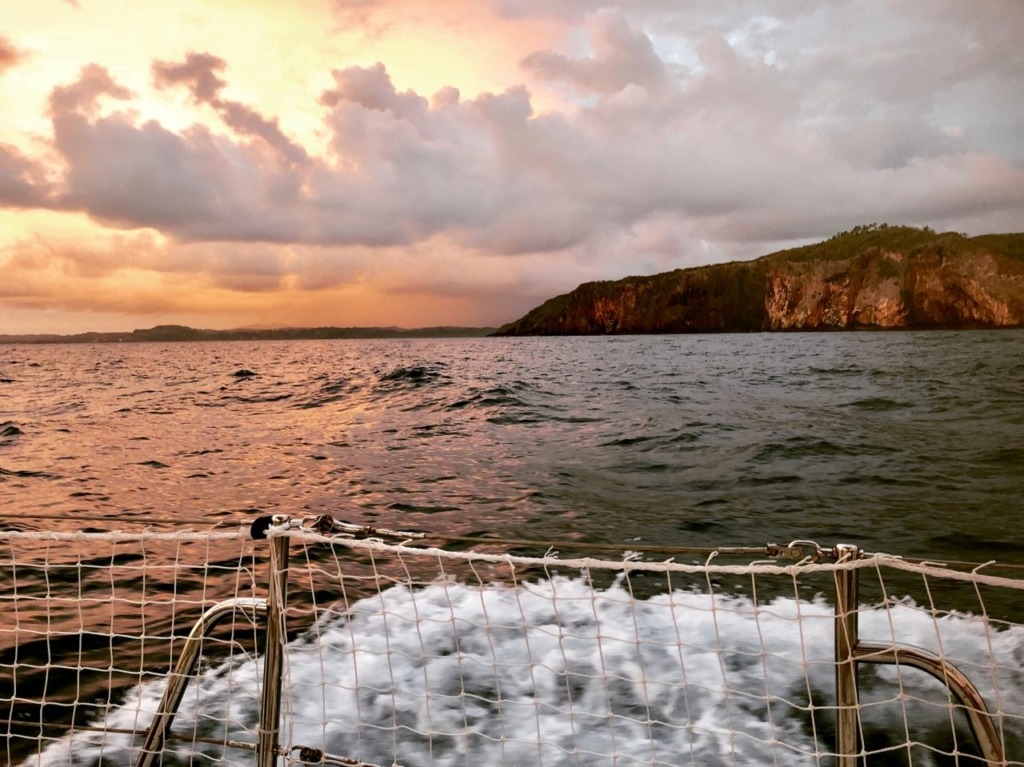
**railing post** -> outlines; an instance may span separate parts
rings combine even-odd
[[[203,642],[221,622],[228,618],[235,618],[236,613],[250,613],[253,621],[267,612],[265,600],[246,598],[234,598],[218,603],[206,611],[194,625],[182,649],[177,663],[170,675],[156,714],[147,731],[135,767],[149,767],[162,761],[162,752],[179,707],[199,660]]]
[[[286,632],[287,585],[289,561],[289,538],[285,535],[270,536],[270,573],[268,589],[266,645],[264,655],[264,672],[257,738],[257,767],[274,767],[277,763],[277,749],[279,744],[284,652]]]
[[[856,767],[860,750],[860,731],[857,662],[855,653],[858,643],[858,569],[852,568],[847,570],[835,570],[834,575],[836,593],[835,620],[836,706],[836,737],[837,767]],[[837,544],[836,549],[837,563],[854,562],[859,558],[859,547],[848,544]]]

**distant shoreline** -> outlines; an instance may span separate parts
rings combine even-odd
[[[191,336],[153,334],[146,330],[126,332],[92,332],[70,335],[44,334],[0,335],[0,345],[44,345],[79,344],[220,342],[282,340],[337,340],[481,338],[490,337],[494,338],[511,337],[497,332],[497,328],[447,327],[406,329],[400,328],[305,328],[258,330],[195,330]],[[542,332],[517,334],[513,337],[556,338],[616,338],[651,336],[735,335],[764,334],[779,335],[802,334],[817,335],[859,333],[1012,331],[1024,330],[1024,325],[1010,325],[994,326],[971,325],[943,327],[934,326],[916,327],[852,327],[803,328],[770,330],[708,330],[602,333],[564,333]]]
[[[42,334],[0,335],[0,344],[121,343],[221,341],[296,340],[369,339],[430,338],[471,338],[489,336],[497,330],[493,327],[475,327],[441,326],[411,329],[392,327],[335,327],[220,330],[196,329],[185,326],[164,325],[146,329],[139,329],[127,332],[88,332],[68,335]]]

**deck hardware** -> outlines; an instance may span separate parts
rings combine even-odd
[[[860,663],[888,664],[913,667],[926,672],[941,682],[963,708],[971,732],[988,767],[1005,767],[1007,763],[1003,744],[987,706],[976,686],[955,666],[944,659],[922,649],[897,643],[881,645],[860,642],[858,635],[858,603],[859,569],[837,569],[834,574],[836,593],[835,616],[836,706],[836,767],[856,767],[863,757],[862,751],[857,669]],[[847,544],[836,544],[837,562],[841,564],[855,561],[863,556],[857,546]]]
[[[148,729],[135,767],[150,767],[161,760],[161,753],[188,684],[198,662],[203,642],[222,621],[239,613],[251,615],[251,621],[267,614],[266,600],[250,598],[234,598],[217,603],[206,611],[194,625],[187,638],[174,670],[170,675],[155,716]]]
[[[286,622],[289,558],[289,538],[285,534],[271,537],[270,570],[268,589],[266,631],[263,685],[257,733],[257,767],[274,767],[277,763],[278,740],[280,732],[281,704],[286,643],[287,639]],[[285,518],[284,523],[288,524],[289,520]]]

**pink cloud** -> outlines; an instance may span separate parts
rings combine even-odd
[[[126,100],[132,98],[134,94],[128,89],[116,83],[105,68],[96,64],[90,64],[82,68],[77,80],[69,85],[55,87],[50,96],[50,110],[53,117],[75,112],[90,115],[94,114],[98,106],[99,99],[104,95],[115,99]]]
[[[26,158],[16,147],[0,144],[0,206],[24,208],[46,206],[51,192],[48,185],[43,167],[38,163]]]
[[[166,88],[181,84],[188,87],[195,102],[207,104],[215,109],[227,125],[240,135],[261,139],[291,162],[306,163],[310,159],[304,148],[288,138],[282,131],[276,118],[267,118],[240,102],[222,99],[219,94],[227,83],[216,74],[225,69],[227,62],[213,55],[194,53],[187,54],[185,62],[179,64],[170,62],[155,61],[152,66],[154,81],[158,87]]]
[[[19,49],[8,39],[0,34],[0,76],[8,69],[12,68],[26,58],[27,54]]]
[[[776,241],[822,236],[863,221],[884,220],[926,223],[1010,220],[1021,210],[1021,158],[988,141],[972,124],[953,135],[932,119],[940,104],[955,112],[958,90],[985,73],[998,85],[1021,79],[1001,58],[977,62],[951,52],[938,77],[914,75],[930,85],[929,97],[890,103],[901,60],[917,60],[930,42],[913,40],[900,47],[887,37],[868,35],[851,5],[838,1],[820,14],[794,1],[770,5],[810,37],[823,16],[834,14],[855,42],[849,50],[787,42],[790,28],[765,22],[723,33],[724,18],[708,16],[696,34],[671,39],[685,48],[688,66],[667,66],[672,47],[637,21],[672,9],[654,2],[628,9],[596,11],[585,17],[589,55],[569,55],[563,50],[538,50],[524,62],[527,72],[567,90],[571,104],[563,111],[538,111],[528,89],[521,85],[467,99],[451,86],[431,96],[397,88],[384,64],[337,69],[318,99],[330,151],[319,156],[285,133],[276,118],[224,96],[231,75],[224,60],[209,53],[190,52],[182,61],[155,61],[151,72],[158,88],[186,88],[192,102],[220,117],[222,130],[198,124],[176,131],[127,111],[100,110],[106,100],[130,102],[132,94],[99,65],[87,66],[76,81],[52,90],[53,150],[63,163],[60,194],[49,191],[37,162],[8,147],[0,151],[0,199],[9,205],[52,205],[84,212],[109,225],[126,228],[151,227],[181,242],[238,242],[369,248],[408,247],[442,237],[458,248],[504,255],[547,253],[586,260],[606,241],[627,242],[638,231],[658,259],[676,241],[681,257],[703,239],[749,244],[749,256]],[[1024,116],[1008,108],[992,120],[1009,136]],[[347,10],[373,10],[373,3],[349,4]],[[955,29],[942,25],[946,51]],[[879,72],[885,61],[894,69],[885,79]]]
[[[536,51],[525,58],[522,63],[526,69],[543,78],[554,80],[566,80],[583,92],[610,93],[617,92],[632,84],[648,88],[661,87],[665,81],[665,63],[657,56],[650,38],[645,34],[632,28],[620,10],[602,9],[589,18],[590,39],[595,54],[590,58],[572,58],[550,51]]]

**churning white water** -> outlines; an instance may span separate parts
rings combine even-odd
[[[622,581],[597,589],[587,577],[556,577],[517,587],[437,583],[418,589],[396,586],[353,604],[348,612],[325,618],[288,645],[282,743],[382,765],[767,765],[830,765],[833,733],[833,611],[825,601],[779,597],[761,604],[747,598],[678,591],[638,601]],[[943,653],[965,671],[980,688],[993,712],[1024,711],[1024,627],[998,631],[969,614],[937,617],[907,601],[861,614],[861,638],[881,642],[899,641]],[[939,764],[930,749],[969,750],[969,738],[940,683],[918,671],[872,666],[861,671],[865,744],[878,752],[875,763]],[[254,742],[263,664],[249,658],[229,660],[205,671],[190,687],[174,728],[175,733]],[[133,764],[140,740],[125,735],[79,732],[57,741],[26,765]],[[101,724],[111,729],[146,726],[163,690],[163,681],[138,686]],[[253,752],[172,740],[162,764],[254,764]],[[1012,748],[1020,748],[1020,720],[998,717]]]

